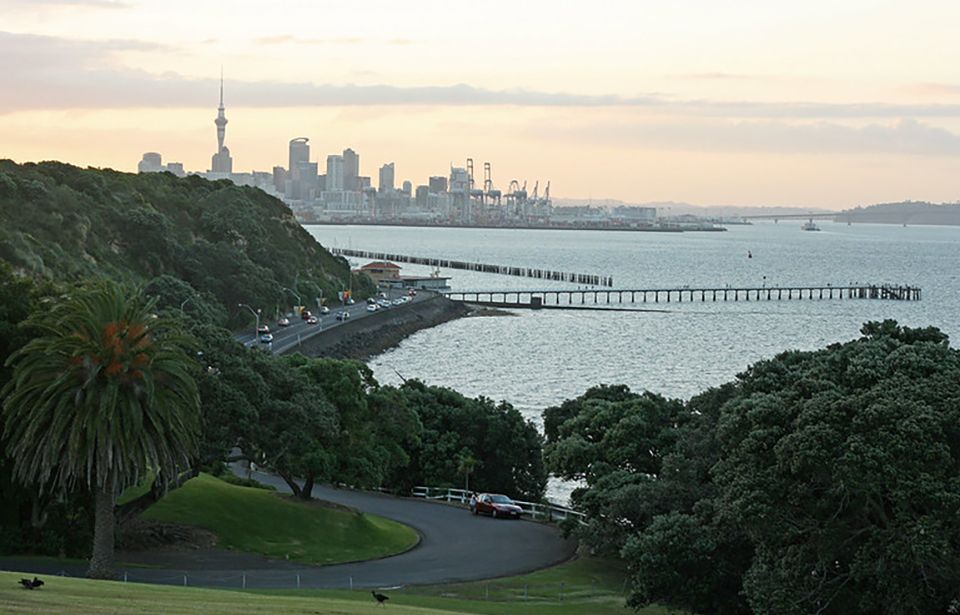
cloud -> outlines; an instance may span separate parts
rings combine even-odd
[[[837,119],[924,117],[960,117],[960,104],[915,104],[909,105],[874,103],[850,104],[697,100],[682,100],[659,94],[628,96],[605,93],[590,94],[512,89],[495,90],[464,84],[403,87],[390,85],[316,84],[303,82],[231,81],[227,85],[227,105],[251,107],[279,107],[373,105],[577,107],[616,107],[633,109],[655,114],[697,117],[789,119],[802,118]],[[217,78],[199,79],[168,73],[158,75],[121,66],[121,54],[131,51],[163,51],[171,49],[156,43],[125,40],[88,41],[0,31],[0,57],[5,58],[4,87],[0,89],[0,113],[42,109],[72,109],[194,107],[209,106],[218,88]],[[289,37],[266,37],[266,44],[285,44]],[[354,39],[316,39],[349,42]]]
[[[587,124],[563,128],[545,125],[532,128],[529,132],[532,137],[628,148],[691,151],[829,154],[866,153],[936,156],[960,156],[960,135],[910,119],[903,119],[890,125],[876,124],[854,127],[828,122],[802,123],[787,123],[779,121],[718,121],[708,120],[662,123],[646,122],[629,124],[617,123]]]
[[[305,45],[353,45],[363,43],[364,39],[356,37],[316,38],[311,38],[297,37],[290,35],[275,35],[255,38],[254,40],[257,45],[284,45],[288,44]]]

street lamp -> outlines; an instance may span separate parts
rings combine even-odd
[[[301,296],[296,292],[291,289],[286,287],[282,287],[282,289],[289,292],[295,296],[297,300],[297,305],[302,307],[302,303]]]
[[[238,304],[238,307],[242,307],[248,309],[254,316],[256,320],[255,340],[260,328],[260,314],[261,310],[259,309],[255,310],[250,306],[246,304]]]

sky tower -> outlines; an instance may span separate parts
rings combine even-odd
[[[228,148],[224,146],[225,134],[225,128],[228,121],[225,115],[225,111],[223,101],[223,76],[221,68],[220,91],[220,100],[218,110],[218,114],[216,119],[218,147],[217,152],[213,155],[211,172],[218,173],[232,173],[232,159]]]

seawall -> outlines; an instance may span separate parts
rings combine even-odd
[[[396,345],[405,338],[420,330],[438,325],[448,321],[468,315],[470,309],[462,303],[452,301],[441,296],[433,296],[415,302],[393,307],[347,322],[323,332],[303,342],[301,346],[292,348],[289,353],[299,352],[312,357],[364,360]]]

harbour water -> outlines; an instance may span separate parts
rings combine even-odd
[[[616,288],[674,288],[684,286],[774,286],[863,283],[890,283],[922,287],[923,301],[813,300],[649,304],[637,306],[661,311],[633,312],[516,311],[513,316],[460,319],[417,333],[369,362],[381,383],[396,384],[401,376],[453,388],[467,395],[505,399],[537,422],[543,408],[576,396],[598,383],[621,383],[683,399],[733,378],[748,365],[788,349],[813,349],[857,337],[864,321],[892,318],[911,326],[937,326],[960,345],[960,227],[822,224],[820,233],[802,232],[800,220],[731,227],[726,233],[664,233],[440,228],[312,226],[307,228],[323,245],[610,275]],[[551,288],[571,285],[463,271],[443,271],[456,289]],[[402,273],[426,275],[425,267],[405,266]],[[551,484],[551,495],[562,498],[566,486]]]

